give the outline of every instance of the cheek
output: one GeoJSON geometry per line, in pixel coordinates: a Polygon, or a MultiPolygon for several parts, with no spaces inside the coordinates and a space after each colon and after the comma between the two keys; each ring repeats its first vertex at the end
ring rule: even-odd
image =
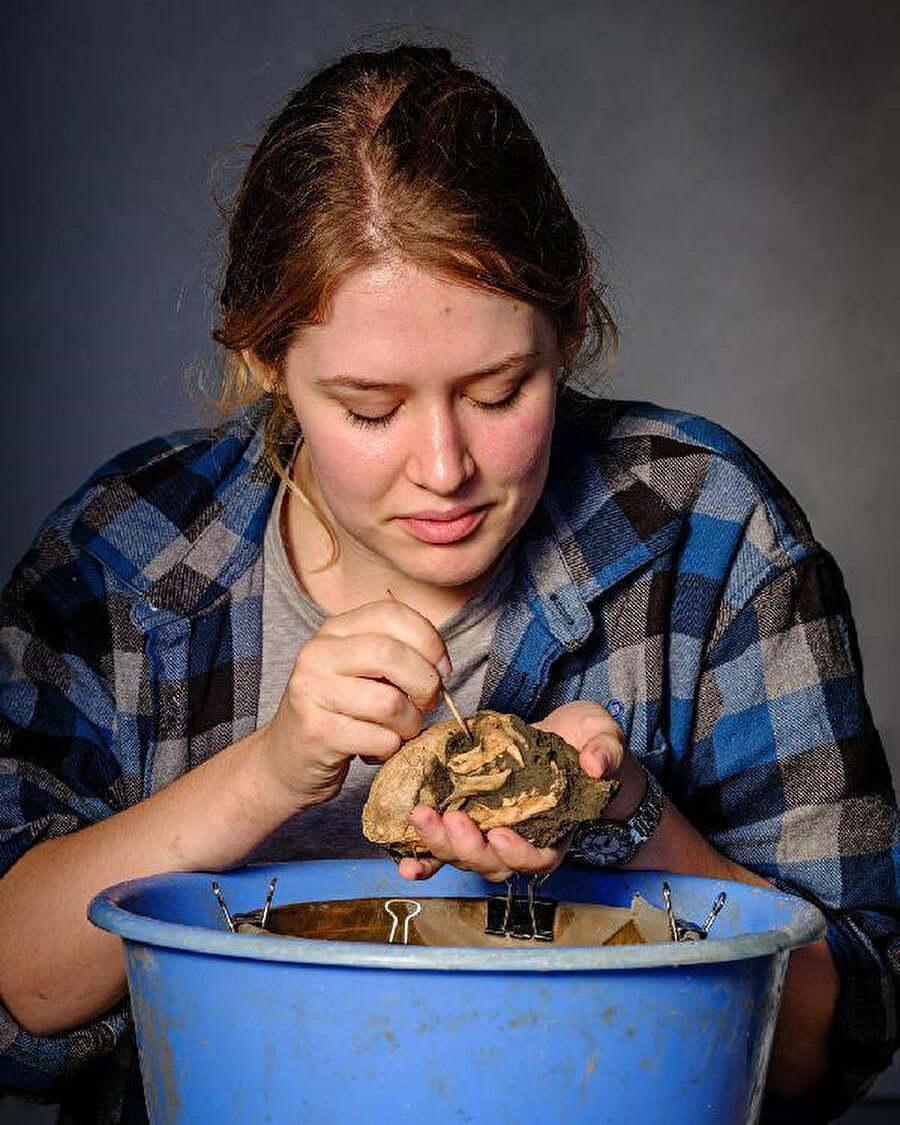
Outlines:
{"type": "Polygon", "coordinates": [[[316,479],[329,505],[335,508],[356,503],[369,503],[382,495],[396,475],[396,452],[392,452],[391,443],[373,438],[362,430],[358,433],[335,427],[327,434],[308,435],[307,440],[310,458],[316,479]]]}
{"type": "Polygon", "coordinates": [[[537,490],[541,488],[550,448],[553,424],[552,411],[543,411],[519,417],[511,417],[506,425],[491,428],[481,443],[482,451],[479,463],[486,474],[499,482],[526,487],[530,484],[537,490]]]}

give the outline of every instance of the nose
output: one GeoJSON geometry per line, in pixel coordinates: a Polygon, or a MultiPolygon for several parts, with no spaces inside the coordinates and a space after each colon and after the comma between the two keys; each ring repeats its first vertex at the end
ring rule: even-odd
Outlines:
{"type": "Polygon", "coordinates": [[[436,403],[429,406],[423,417],[423,424],[408,458],[407,475],[414,483],[439,495],[452,495],[476,472],[476,463],[469,449],[464,428],[451,403],[436,403]]]}

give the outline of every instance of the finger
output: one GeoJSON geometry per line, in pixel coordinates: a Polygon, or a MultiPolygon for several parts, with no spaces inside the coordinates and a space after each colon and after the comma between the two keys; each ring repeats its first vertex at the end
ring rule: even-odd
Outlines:
{"type": "Polygon", "coordinates": [[[381,763],[391,757],[400,747],[402,740],[397,733],[378,724],[366,722],[335,713],[320,712],[314,718],[312,729],[307,735],[319,748],[316,752],[326,758],[330,755],[336,759],[355,755],[364,756],[381,763]]]}
{"type": "Polygon", "coordinates": [[[419,805],[410,816],[409,821],[416,829],[424,844],[436,859],[450,863],[459,868],[476,872],[495,882],[503,881],[512,873],[510,868],[502,862],[487,842],[479,827],[463,812],[446,813],[442,818],[435,810],[419,805]]]}
{"type": "Polygon", "coordinates": [[[368,722],[382,725],[396,732],[404,740],[414,737],[422,728],[422,713],[402,690],[394,685],[362,677],[341,676],[324,677],[321,682],[313,681],[307,690],[313,693],[313,701],[323,710],[368,722]]]}
{"type": "Polygon", "coordinates": [[[423,615],[403,602],[389,598],[368,603],[355,609],[328,619],[319,631],[336,636],[348,636],[363,633],[378,633],[386,635],[404,643],[416,651],[444,677],[448,676],[452,669],[448,652],[444,641],[436,627],[423,615]]]}
{"type": "Polygon", "coordinates": [[[344,637],[319,637],[315,650],[307,653],[307,659],[316,661],[319,667],[337,675],[356,679],[385,680],[402,692],[420,712],[428,710],[436,701],[442,684],[434,665],[403,641],[382,633],[359,633],[344,637]]]}
{"type": "Polygon", "coordinates": [[[398,871],[403,878],[411,880],[423,880],[431,877],[443,866],[443,862],[432,857],[424,858],[416,858],[406,857],[399,862],[398,871]]]}
{"type": "Polygon", "coordinates": [[[553,847],[537,848],[513,830],[508,828],[495,828],[487,832],[487,842],[499,860],[513,871],[532,874],[547,874],[554,870],[562,861],[568,846],[568,840],[553,847]]]}
{"type": "Polygon", "coordinates": [[[621,727],[605,708],[595,702],[582,700],[570,703],[557,708],[543,719],[532,724],[538,728],[555,732],[578,750],[585,748],[593,739],[605,734],[624,739],[621,727]]]}
{"type": "Polygon", "coordinates": [[[556,725],[565,725],[569,727],[577,727],[585,736],[600,730],[616,728],[618,724],[606,708],[592,700],[576,700],[556,708],[543,719],[532,724],[547,729],[554,729],[556,725]]]}
{"type": "Polygon", "coordinates": [[[616,772],[621,766],[624,754],[624,741],[620,733],[601,733],[590,739],[582,748],[579,754],[581,768],[592,777],[598,779],[616,772]]]}
{"type": "Polygon", "coordinates": [[[452,852],[442,816],[435,810],[429,807],[420,805],[415,807],[408,818],[408,822],[416,831],[425,848],[436,858],[443,862],[448,858],[452,858],[452,852]]]}

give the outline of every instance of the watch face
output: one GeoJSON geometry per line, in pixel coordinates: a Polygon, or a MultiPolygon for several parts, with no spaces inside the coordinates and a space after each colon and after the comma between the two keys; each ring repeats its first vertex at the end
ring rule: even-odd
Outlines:
{"type": "Polygon", "coordinates": [[[601,829],[586,833],[576,844],[575,855],[580,855],[592,862],[602,865],[606,865],[629,860],[634,850],[634,844],[630,832],[624,825],[608,824],[601,829]]]}

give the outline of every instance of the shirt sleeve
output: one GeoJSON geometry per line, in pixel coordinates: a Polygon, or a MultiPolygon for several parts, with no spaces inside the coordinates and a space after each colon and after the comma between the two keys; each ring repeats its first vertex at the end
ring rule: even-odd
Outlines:
{"type": "MultiPolygon", "coordinates": [[[[0,600],[0,877],[33,845],[104,819],[127,804],[127,779],[115,753],[115,708],[110,683],[112,656],[105,584],[98,564],[71,551],[62,538],[48,529],[16,569],[0,600]]],[[[128,1018],[124,1002],[113,1013],[65,1035],[32,1037],[0,1004],[0,1089],[48,1091],[87,1062],[112,1050],[127,1028],[128,1018]]]]}
{"type": "Polygon", "coordinates": [[[827,917],[827,941],[841,981],[827,1079],[805,1102],[808,1116],[791,1120],[829,1120],[844,1110],[890,1062],[898,1041],[898,997],[900,993],[900,842],[897,807],[885,755],[864,695],[861,661],[846,592],[838,567],[821,549],[770,573],[747,594],[727,598],[701,674],[683,806],[688,816],[720,852],[786,890],[814,902],[827,917]]]}

